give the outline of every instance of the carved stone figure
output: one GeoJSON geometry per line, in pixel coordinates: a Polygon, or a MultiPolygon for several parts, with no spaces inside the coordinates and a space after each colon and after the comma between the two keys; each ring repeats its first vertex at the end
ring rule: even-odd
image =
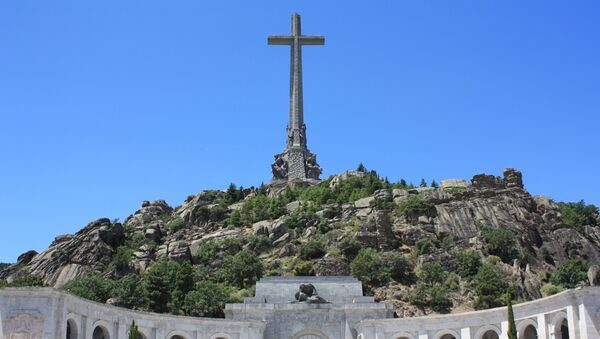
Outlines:
{"type": "Polygon", "coordinates": [[[302,283],[299,287],[299,291],[295,293],[295,297],[296,301],[294,302],[302,302],[318,304],[325,303],[329,303],[325,299],[319,296],[315,287],[311,284],[306,283],[302,283]]]}

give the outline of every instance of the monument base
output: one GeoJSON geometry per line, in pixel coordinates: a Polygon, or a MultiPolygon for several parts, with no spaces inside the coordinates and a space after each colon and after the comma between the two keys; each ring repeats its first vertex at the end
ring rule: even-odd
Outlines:
{"type": "Polygon", "coordinates": [[[282,153],[275,155],[275,161],[272,165],[273,178],[272,183],[275,183],[279,181],[287,183],[294,181],[305,181],[309,182],[314,181],[318,182],[322,169],[317,163],[315,154],[309,152],[306,148],[300,147],[290,147],[282,153]]]}

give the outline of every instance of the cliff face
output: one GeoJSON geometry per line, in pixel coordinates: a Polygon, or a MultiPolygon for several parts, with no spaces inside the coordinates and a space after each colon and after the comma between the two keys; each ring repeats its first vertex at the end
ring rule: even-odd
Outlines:
{"type": "MultiPolygon", "coordinates": [[[[474,176],[470,184],[459,181],[448,181],[440,188],[387,188],[375,190],[372,195],[351,202],[337,203],[331,200],[318,205],[319,209],[313,213],[299,213],[307,203],[303,198],[287,201],[278,214],[261,216],[254,213],[252,222],[234,220],[264,192],[254,189],[235,191],[238,196],[228,200],[223,198],[224,191],[205,191],[190,197],[179,207],[172,208],[163,201],[147,202],[121,225],[104,218],[94,221],[75,234],[60,236],[42,253],[25,252],[17,263],[0,270],[0,279],[13,280],[27,273],[42,277],[47,284],[60,287],[76,277],[96,272],[109,276],[118,276],[128,272],[143,274],[154,261],[162,257],[199,264],[196,254],[201,246],[211,241],[232,238],[243,239],[251,235],[262,235],[269,239],[270,248],[259,256],[266,267],[279,267],[279,274],[290,274],[291,264],[298,254],[300,245],[318,236],[326,242],[327,253],[311,260],[317,275],[350,275],[350,261],[336,249],[344,238],[356,239],[364,247],[372,247],[382,252],[399,252],[407,255],[417,268],[424,262],[439,260],[449,272],[456,270],[456,255],[470,249],[485,256],[485,246],[482,236],[483,228],[498,228],[510,230],[518,242],[519,260],[500,264],[510,275],[521,298],[540,298],[540,273],[554,271],[556,266],[569,258],[577,257],[592,261],[600,261],[600,228],[589,226],[577,231],[563,222],[558,205],[549,199],[539,196],[533,197],[524,189],[520,172],[508,169],[502,178],[482,174],[474,176]],[[424,239],[435,241],[451,240],[450,247],[437,247],[426,253],[419,253],[416,244],[424,239]],[[120,246],[134,246],[126,258],[128,262],[125,268],[115,268],[111,263],[120,246]],[[398,208],[416,197],[428,207],[398,214],[398,208]]],[[[398,314],[407,316],[421,314],[425,311],[408,304],[408,296],[415,287],[393,282],[371,289],[377,299],[395,303],[398,314]]],[[[467,282],[460,281],[460,288],[451,295],[454,310],[469,309],[474,297],[467,282]]],[[[322,184],[324,190],[332,189],[364,173],[347,172],[329,179],[322,184]]],[[[270,187],[264,197],[290,193],[280,187],[270,187]]]]}

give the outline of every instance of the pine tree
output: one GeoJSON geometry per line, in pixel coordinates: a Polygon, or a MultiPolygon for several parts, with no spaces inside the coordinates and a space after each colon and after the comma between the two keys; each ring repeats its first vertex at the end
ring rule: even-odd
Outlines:
{"type": "Polygon", "coordinates": [[[132,321],[132,323],[129,328],[129,334],[128,339],[139,339],[140,335],[139,334],[138,328],[134,321],[132,321]]]}
{"type": "Polygon", "coordinates": [[[506,294],[508,313],[508,339],[518,339],[517,334],[516,326],[514,316],[512,305],[512,297],[510,293],[506,294]]]}
{"type": "Polygon", "coordinates": [[[420,187],[427,187],[427,184],[424,178],[422,180],[421,178],[420,187]]]}
{"type": "Polygon", "coordinates": [[[399,185],[401,188],[405,188],[407,187],[407,183],[404,179],[400,179],[399,184],[399,185]]]}
{"type": "Polygon", "coordinates": [[[366,167],[364,166],[362,162],[358,164],[358,166],[356,171],[359,172],[366,173],[367,171],[366,167]]]}
{"type": "Polygon", "coordinates": [[[438,183],[434,180],[433,179],[430,185],[430,187],[437,188],[439,187],[438,183]]]}

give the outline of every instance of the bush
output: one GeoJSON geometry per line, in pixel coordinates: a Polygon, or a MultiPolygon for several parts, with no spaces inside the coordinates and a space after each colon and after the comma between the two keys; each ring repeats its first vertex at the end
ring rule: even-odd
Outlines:
{"type": "Polygon", "coordinates": [[[463,278],[469,280],[473,278],[477,273],[481,264],[481,260],[479,255],[476,251],[472,250],[467,250],[459,253],[457,257],[458,261],[457,273],[463,278]]]}
{"type": "Polygon", "coordinates": [[[345,237],[339,242],[338,247],[344,256],[350,260],[354,259],[360,250],[363,246],[362,243],[355,239],[351,237],[345,237]]]}
{"type": "Polygon", "coordinates": [[[592,204],[586,206],[585,202],[582,200],[576,203],[572,202],[568,203],[558,203],[561,213],[561,217],[564,223],[580,232],[583,232],[583,227],[587,225],[594,226],[598,225],[598,219],[599,212],[598,207],[592,204]]]}
{"type": "Polygon", "coordinates": [[[414,283],[415,277],[414,271],[412,265],[403,254],[396,252],[385,252],[382,257],[385,268],[391,278],[406,285],[414,283]]]}
{"type": "Polygon", "coordinates": [[[352,176],[342,181],[332,189],[336,203],[342,204],[355,201],[361,198],[372,195],[376,190],[384,188],[389,188],[390,185],[380,178],[375,171],[370,171],[361,176],[352,176]]]}
{"type": "Polygon", "coordinates": [[[557,268],[556,272],[551,276],[550,282],[553,284],[562,286],[566,288],[575,288],[578,284],[587,279],[587,275],[588,265],[581,260],[577,259],[569,259],[557,268]]]}
{"type": "Polygon", "coordinates": [[[119,273],[123,272],[127,272],[129,268],[129,263],[134,250],[126,246],[119,246],[116,251],[113,255],[111,259],[110,266],[115,272],[119,273]]]}
{"type": "Polygon", "coordinates": [[[225,280],[230,284],[237,287],[242,288],[253,285],[256,281],[262,277],[263,271],[262,263],[261,262],[254,252],[247,250],[243,250],[233,256],[228,256],[224,258],[223,267],[223,272],[225,280]]]}
{"type": "Polygon", "coordinates": [[[415,244],[415,247],[418,255],[428,254],[432,252],[435,247],[435,244],[430,240],[426,238],[423,238],[418,240],[415,244]]]}
{"type": "Polygon", "coordinates": [[[515,238],[512,232],[503,228],[497,228],[485,227],[480,230],[486,244],[485,247],[488,254],[498,256],[506,263],[510,263],[514,259],[518,257],[518,252],[515,238]]]}
{"type": "Polygon", "coordinates": [[[41,277],[28,273],[9,283],[8,284],[7,282],[5,287],[45,287],[46,285],[41,277]]]}
{"type": "Polygon", "coordinates": [[[185,222],[182,218],[178,217],[171,220],[165,225],[166,229],[170,231],[171,232],[175,232],[179,230],[185,226],[185,222]]]}
{"type": "Polygon", "coordinates": [[[311,186],[302,190],[299,196],[300,200],[307,201],[314,203],[316,206],[320,206],[329,202],[334,199],[334,195],[331,189],[326,186],[319,185],[315,186],[311,186]]]}
{"type": "Polygon", "coordinates": [[[208,241],[208,242],[201,244],[198,248],[196,255],[197,260],[203,264],[208,265],[215,260],[220,250],[219,244],[215,241],[208,241]]]}
{"type": "Polygon", "coordinates": [[[450,308],[453,305],[448,296],[448,290],[444,285],[437,284],[429,286],[421,282],[420,281],[415,289],[409,297],[409,302],[414,305],[422,307],[430,307],[437,312],[447,312],[450,308]]]}
{"type": "Polygon", "coordinates": [[[423,283],[429,286],[432,286],[437,283],[438,284],[444,283],[448,275],[448,273],[443,267],[439,261],[430,261],[432,262],[427,262],[422,265],[419,271],[418,276],[419,280],[423,283]]]}
{"type": "Polygon", "coordinates": [[[272,245],[271,241],[267,236],[263,235],[252,235],[246,238],[248,248],[258,254],[265,252],[271,249],[272,245]]]}
{"type": "Polygon", "coordinates": [[[544,284],[541,288],[541,292],[544,297],[550,296],[561,292],[564,291],[564,287],[563,287],[559,285],[555,285],[551,283],[546,283],[548,284],[544,284]]]}
{"type": "Polygon", "coordinates": [[[113,288],[111,292],[112,297],[116,298],[117,302],[119,306],[131,309],[141,309],[147,304],[143,288],[141,282],[141,278],[135,274],[131,273],[113,283],[113,288]]]}
{"type": "Polygon", "coordinates": [[[485,263],[480,267],[477,274],[474,278],[475,285],[476,299],[474,304],[476,309],[484,309],[496,307],[504,305],[504,301],[503,297],[509,287],[507,281],[507,274],[498,266],[485,263]]]}
{"type": "Polygon", "coordinates": [[[315,259],[321,257],[326,253],[325,249],[325,245],[323,241],[319,240],[310,240],[300,246],[299,251],[299,257],[304,260],[315,259]]]}
{"type": "Polygon", "coordinates": [[[89,276],[76,278],[63,287],[67,291],[75,295],[83,298],[101,303],[105,303],[111,296],[114,282],[100,275],[96,274],[89,276]]]}
{"type": "Polygon", "coordinates": [[[223,312],[225,305],[230,299],[231,290],[223,285],[208,281],[203,281],[196,284],[193,290],[188,293],[185,298],[184,307],[186,315],[190,316],[205,317],[217,317],[224,318],[224,313],[223,312]]]}
{"type": "Polygon", "coordinates": [[[355,259],[351,263],[351,269],[352,275],[369,285],[376,285],[384,283],[389,279],[389,277],[386,271],[381,257],[378,252],[371,248],[362,248],[359,252],[355,259]]]}
{"type": "Polygon", "coordinates": [[[300,261],[296,263],[292,269],[292,274],[296,276],[313,276],[315,275],[315,271],[313,265],[309,262],[304,261],[300,261]]]}
{"type": "Polygon", "coordinates": [[[398,209],[399,214],[406,217],[410,221],[415,222],[419,216],[427,215],[428,216],[435,216],[436,213],[435,206],[418,195],[410,195],[408,198],[400,202],[398,209]]]}

